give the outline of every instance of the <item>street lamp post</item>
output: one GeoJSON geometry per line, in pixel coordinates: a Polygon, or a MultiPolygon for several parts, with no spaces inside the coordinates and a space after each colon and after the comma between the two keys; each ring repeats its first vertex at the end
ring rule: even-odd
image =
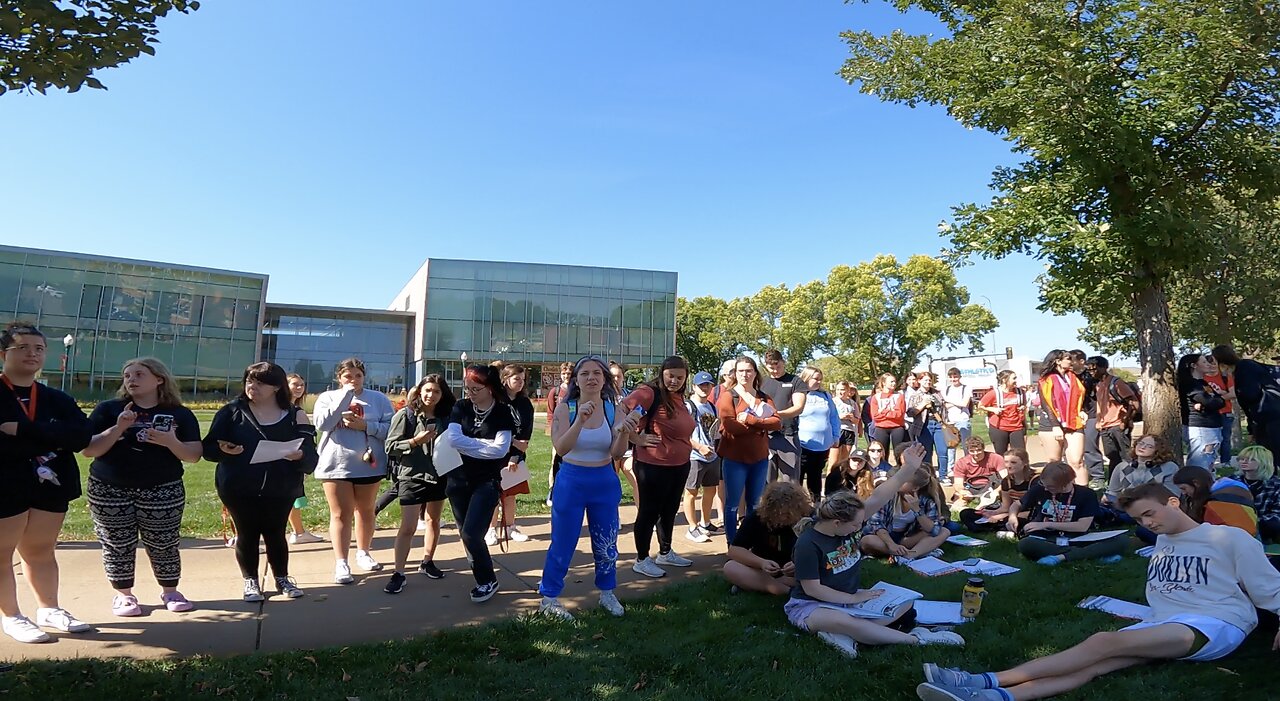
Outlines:
{"type": "MultiPolygon", "coordinates": [[[[75,342],[75,338],[72,334],[68,333],[62,340],[64,347],[62,370],[61,390],[65,392],[66,390],[68,371],[72,361],[72,348],[75,342]]],[[[72,381],[74,376],[72,373],[72,381]]]]}

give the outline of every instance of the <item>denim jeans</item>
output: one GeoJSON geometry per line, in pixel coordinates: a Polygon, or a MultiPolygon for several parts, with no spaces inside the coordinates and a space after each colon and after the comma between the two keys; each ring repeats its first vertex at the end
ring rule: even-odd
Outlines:
{"type": "Polygon", "coordinates": [[[1221,431],[1221,440],[1219,452],[1220,456],[1219,462],[1226,464],[1230,464],[1232,457],[1231,443],[1235,420],[1235,416],[1229,413],[1222,415],[1223,424],[1221,431]]]}
{"type": "Polygon", "coordinates": [[[920,432],[917,440],[925,449],[924,463],[928,465],[936,450],[937,454],[939,479],[945,481],[948,476],[947,448],[942,423],[936,420],[930,419],[924,426],[920,432]]]}
{"type": "Polygon", "coordinates": [[[1221,439],[1221,428],[1188,427],[1187,432],[1188,442],[1187,465],[1200,467],[1211,470],[1218,456],[1218,450],[1221,439]]]}
{"type": "Polygon", "coordinates": [[[496,478],[485,480],[473,481],[463,474],[464,468],[458,468],[448,474],[447,479],[446,493],[459,528],[460,538],[471,562],[474,578],[479,586],[497,581],[492,559],[484,539],[501,496],[500,481],[496,478]]]}
{"type": "Polygon", "coordinates": [[[585,467],[562,461],[559,474],[553,487],[551,523],[551,541],[547,551],[539,591],[543,596],[556,597],[562,592],[566,575],[580,538],[584,514],[587,521],[595,567],[595,586],[602,591],[610,591],[616,588],[617,539],[619,528],[619,502],[622,494],[619,479],[612,466],[585,467]]]}
{"type": "Polygon", "coordinates": [[[754,512],[758,501],[765,485],[769,463],[768,457],[753,463],[743,463],[727,458],[722,458],[722,471],[725,488],[724,509],[724,523],[727,540],[731,545],[736,534],[739,517],[739,503],[745,491],[747,513],[743,517],[754,512]]]}

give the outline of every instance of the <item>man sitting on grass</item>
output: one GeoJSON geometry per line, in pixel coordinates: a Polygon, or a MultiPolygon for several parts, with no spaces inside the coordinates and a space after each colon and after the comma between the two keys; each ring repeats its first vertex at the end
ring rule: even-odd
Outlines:
{"type": "MultiPolygon", "coordinates": [[[[1076,689],[1096,677],[1139,664],[1166,659],[1205,661],[1220,659],[1234,651],[1258,624],[1255,607],[1280,613],[1280,574],[1268,564],[1260,543],[1239,528],[1198,523],[1182,510],[1179,499],[1161,484],[1149,483],[1122,492],[1119,502],[1128,515],[1159,535],[1147,571],[1146,599],[1152,610],[1149,619],[1115,632],[1100,632],[1068,650],[1000,672],[976,674],[924,664],[925,683],[917,686],[917,695],[924,701],[1021,701],[1049,697],[1076,689]]],[[[1273,641],[1273,650],[1280,650],[1280,632],[1273,641]]]]}

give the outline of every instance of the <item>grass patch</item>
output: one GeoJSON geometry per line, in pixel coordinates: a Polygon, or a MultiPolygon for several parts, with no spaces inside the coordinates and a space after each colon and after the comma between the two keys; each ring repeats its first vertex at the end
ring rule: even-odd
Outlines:
{"type": "MultiPolygon", "coordinates": [[[[975,670],[997,669],[1066,648],[1098,630],[1120,628],[1126,623],[1102,613],[1076,609],[1073,604],[1088,594],[1106,594],[1139,601],[1146,561],[1132,556],[1118,565],[1068,564],[1050,571],[1019,559],[1011,544],[999,542],[982,549],[985,556],[1023,566],[1021,573],[987,580],[990,594],[979,621],[959,628],[970,644],[965,648],[863,648],[857,661],[846,660],[811,636],[800,634],[785,621],[779,600],[751,594],[728,596],[726,583],[714,574],[690,584],[670,587],[640,601],[627,601],[627,617],[618,620],[594,611],[567,625],[530,617],[508,618],[486,626],[460,628],[410,640],[219,659],[200,657],[169,661],[95,660],[23,663],[0,677],[0,693],[9,698],[183,698],[200,695],[230,699],[495,699],[750,699],[841,698],[877,700],[913,698],[923,661],[943,662],[975,670]]],[[[1273,685],[1269,639],[1255,634],[1235,656],[1212,664],[1164,663],[1117,673],[1061,698],[1079,700],[1099,698],[1217,699],[1252,698],[1273,685]]],[[[917,589],[933,599],[958,600],[964,575],[928,579],[875,562],[864,566],[864,584],[884,579],[917,589]]]]}

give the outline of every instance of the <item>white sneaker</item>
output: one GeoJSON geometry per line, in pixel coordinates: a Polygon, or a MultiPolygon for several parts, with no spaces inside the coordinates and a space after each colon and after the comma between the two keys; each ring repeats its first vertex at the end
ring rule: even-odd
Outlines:
{"type": "Polygon", "coordinates": [[[539,607],[539,614],[567,621],[573,621],[574,617],[563,605],[557,597],[543,597],[539,607]]]}
{"type": "Polygon", "coordinates": [[[315,534],[308,531],[305,531],[301,533],[293,533],[289,535],[289,544],[306,544],[323,542],[323,538],[315,534]]]}
{"type": "Polygon", "coordinates": [[[961,646],[965,645],[965,640],[959,634],[949,631],[931,631],[922,627],[918,627],[911,630],[909,634],[916,637],[920,645],[926,645],[937,644],[944,645],[961,646]]]}
{"type": "Polygon", "coordinates": [[[350,584],[355,581],[351,573],[350,567],[348,562],[344,560],[336,560],[334,579],[335,583],[342,584],[350,584]]]}
{"type": "Polygon", "coordinates": [[[642,560],[638,560],[633,564],[632,569],[635,572],[651,578],[659,578],[665,576],[666,572],[657,565],[651,557],[642,560]]]}
{"type": "Polygon", "coordinates": [[[685,537],[692,542],[701,543],[709,542],[711,539],[701,527],[698,526],[688,527],[685,537]]]}
{"type": "Polygon", "coordinates": [[[425,521],[420,519],[417,524],[416,532],[425,532],[427,529],[427,525],[425,521]]]}
{"type": "Polygon", "coordinates": [[[60,608],[37,608],[36,624],[42,627],[53,628],[63,632],[74,633],[82,633],[92,630],[90,625],[77,619],[64,609],[60,608]]]}
{"type": "Polygon", "coordinates": [[[620,617],[624,615],[624,608],[612,590],[601,591],[599,602],[601,607],[605,609],[607,612],[616,617],[620,617]]]}
{"type": "Polygon", "coordinates": [[[655,560],[656,564],[664,566],[687,567],[692,566],[692,561],[679,555],[673,549],[664,554],[660,554],[655,560]]]}
{"type": "Polygon", "coordinates": [[[518,526],[513,525],[508,529],[508,533],[511,540],[517,542],[526,542],[531,539],[520,530],[518,526]]]}
{"type": "Polygon", "coordinates": [[[828,632],[818,632],[818,637],[824,642],[840,651],[845,656],[849,658],[856,658],[858,653],[856,641],[851,637],[846,635],[828,632]]]}
{"type": "Polygon", "coordinates": [[[383,567],[371,554],[364,550],[357,550],[356,557],[356,565],[366,572],[380,571],[383,567]]]}
{"type": "Polygon", "coordinates": [[[489,546],[496,546],[498,542],[498,537],[496,529],[490,528],[487,532],[484,538],[485,544],[489,546]]]}
{"type": "Polygon", "coordinates": [[[0,623],[3,632],[19,642],[28,643],[42,643],[51,640],[50,636],[24,616],[19,615],[12,617],[5,616],[0,623]]]}
{"type": "Polygon", "coordinates": [[[997,531],[996,534],[997,539],[1004,540],[1016,540],[1016,534],[1007,530],[997,531]]]}

